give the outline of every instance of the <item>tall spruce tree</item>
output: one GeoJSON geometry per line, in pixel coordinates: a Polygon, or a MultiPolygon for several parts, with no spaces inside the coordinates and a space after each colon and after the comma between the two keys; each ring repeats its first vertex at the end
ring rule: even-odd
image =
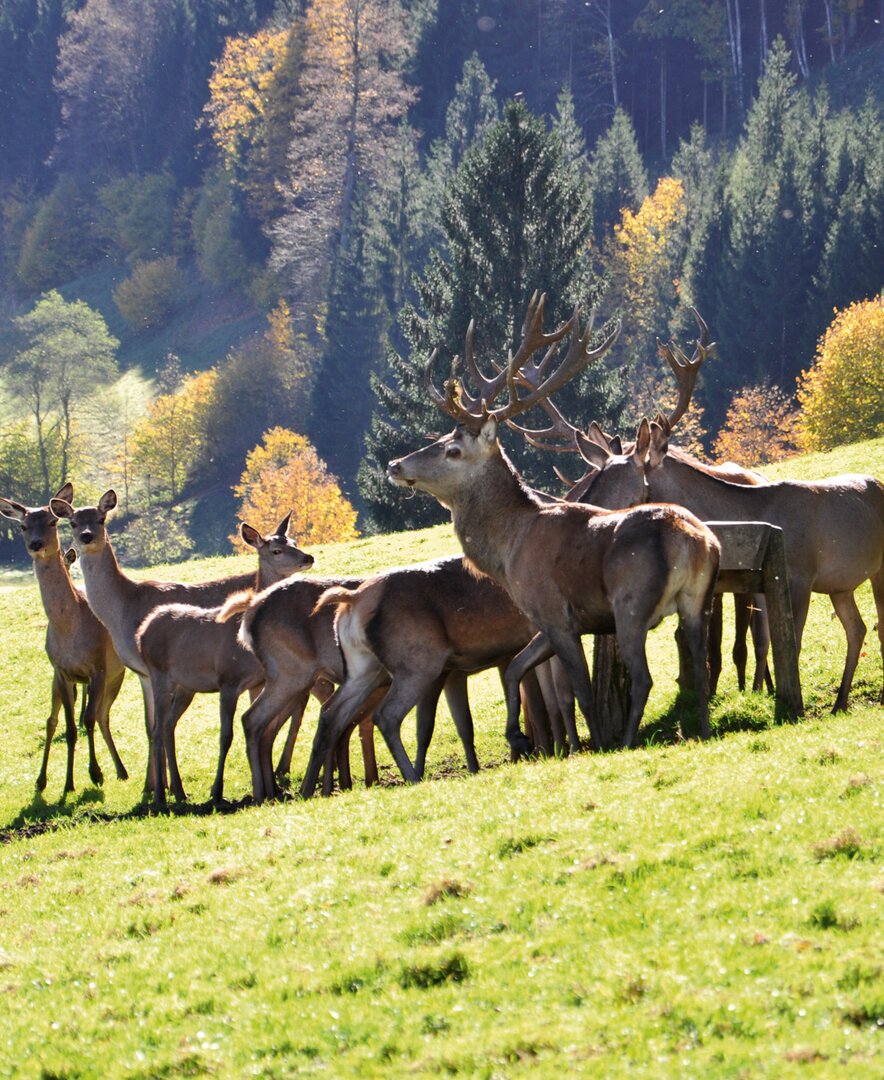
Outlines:
{"type": "MultiPolygon", "coordinates": [[[[474,349],[479,366],[490,372],[518,343],[525,311],[532,293],[538,289],[548,293],[547,325],[551,325],[569,316],[575,303],[594,299],[587,262],[587,243],[591,228],[588,188],[579,171],[564,159],[561,141],[518,100],[507,103],[502,118],[466,155],[452,182],[443,207],[442,222],[447,244],[446,256],[434,253],[418,283],[418,305],[405,305],[400,322],[410,349],[408,357],[391,356],[385,376],[374,383],[382,409],[375,414],[367,441],[367,456],[360,473],[360,489],[376,528],[396,528],[442,518],[432,500],[407,501],[384,481],[387,460],[418,444],[428,432],[445,426],[446,421],[428,401],[423,386],[423,366],[432,350],[439,347],[443,365],[461,348],[470,319],[476,322],[474,349]]],[[[569,414],[616,423],[622,403],[618,378],[603,367],[589,370],[562,403],[569,414]]],[[[549,463],[527,455],[515,440],[510,445],[531,479],[549,480],[549,463]]]]}
{"type": "Polygon", "coordinates": [[[609,129],[598,139],[590,156],[590,178],[592,198],[593,238],[596,248],[601,248],[610,236],[614,225],[620,221],[621,210],[625,208],[635,211],[639,208],[649,189],[647,172],[642,161],[634,128],[629,116],[621,107],[615,111],[609,129]]]}

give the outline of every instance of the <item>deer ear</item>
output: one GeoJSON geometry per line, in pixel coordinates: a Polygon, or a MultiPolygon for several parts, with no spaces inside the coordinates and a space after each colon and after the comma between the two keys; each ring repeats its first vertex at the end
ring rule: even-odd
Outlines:
{"type": "Polygon", "coordinates": [[[661,465],[667,453],[669,440],[666,432],[664,428],[656,423],[650,424],[650,450],[648,459],[648,463],[651,468],[656,468],[661,465]]]}
{"type": "Polygon", "coordinates": [[[619,435],[615,435],[610,438],[609,446],[612,454],[620,457],[623,453],[622,441],[619,435]]]}
{"type": "Polygon", "coordinates": [[[582,458],[590,466],[600,470],[604,468],[611,455],[606,445],[602,446],[596,441],[590,439],[577,432],[577,444],[582,458]]]}
{"type": "Polygon", "coordinates": [[[106,514],[117,506],[117,497],[114,489],[109,489],[100,497],[98,504],[98,509],[102,514],[106,514]]]}
{"type": "Polygon", "coordinates": [[[72,505],[73,503],[73,486],[70,482],[66,482],[55,494],[54,498],[63,500],[72,505]]]}
{"type": "Polygon", "coordinates": [[[58,518],[70,518],[74,512],[72,505],[65,500],[57,498],[51,498],[49,504],[49,510],[58,518]]]}
{"type": "Polygon", "coordinates": [[[65,551],[63,558],[65,565],[68,567],[72,566],[77,559],[77,553],[76,549],[72,547],[65,551]]]}
{"type": "Polygon", "coordinates": [[[26,514],[26,508],[20,504],[4,498],[0,498],[0,514],[9,519],[21,522],[26,514]]]}
{"type": "Polygon", "coordinates": [[[632,457],[640,464],[643,464],[647,456],[650,445],[651,438],[650,425],[647,418],[643,418],[637,430],[635,444],[632,457]]]}
{"type": "Polygon", "coordinates": [[[489,446],[496,442],[498,434],[498,424],[495,416],[489,415],[484,421],[479,432],[479,437],[483,444],[489,446]]]}
{"type": "Polygon", "coordinates": [[[275,535],[281,537],[286,537],[287,535],[292,513],[291,509],[284,519],[280,522],[275,531],[275,535]]]}
{"type": "Polygon", "coordinates": [[[260,533],[247,523],[243,522],[240,526],[240,534],[244,542],[256,549],[260,549],[265,543],[260,533]]]}

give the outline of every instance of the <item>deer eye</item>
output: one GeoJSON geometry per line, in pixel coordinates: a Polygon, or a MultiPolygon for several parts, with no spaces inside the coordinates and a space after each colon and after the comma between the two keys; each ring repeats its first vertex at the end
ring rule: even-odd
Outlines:
{"type": "Polygon", "coordinates": [[[449,444],[445,450],[445,456],[448,458],[457,458],[461,456],[461,449],[459,445],[455,444],[449,444]]]}

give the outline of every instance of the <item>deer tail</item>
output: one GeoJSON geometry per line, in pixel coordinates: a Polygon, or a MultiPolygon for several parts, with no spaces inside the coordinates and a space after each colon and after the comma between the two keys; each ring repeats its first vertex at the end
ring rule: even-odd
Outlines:
{"type": "Polygon", "coordinates": [[[254,589],[247,589],[234,593],[229,596],[216,617],[216,622],[225,623],[235,616],[244,612],[249,605],[254,595],[254,589]]]}
{"type": "Polygon", "coordinates": [[[351,589],[344,586],[334,586],[329,588],[322,593],[314,606],[312,614],[316,613],[322,609],[334,605],[348,606],[355,599],[356,589],[351,589]]]}

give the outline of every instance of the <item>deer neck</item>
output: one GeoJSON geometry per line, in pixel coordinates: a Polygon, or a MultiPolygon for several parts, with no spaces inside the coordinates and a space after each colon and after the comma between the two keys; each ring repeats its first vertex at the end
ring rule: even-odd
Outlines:
{"type": "Polygon", "coordinates": [[[452,517],[454,528],[468,562],[476,569],[503,584],[506,580],[506,569],[510,553],[519,547],[524,527],[534,518],[539,507],[506,458],[502,455],[491,459],[483,469],[464,486],[452,508],[452,517]]]}
{"type": "Polygon", "coordinates": [[[140,605],[136,603],[139,586],[121,571],[111,544],[108,540],[97,553],[80,552],[80,561],[87,600],[92,611],[107,628],[111,635],[115,647],[128,666],[134,666],[123,653],[127,639],[134,639],[135,630],[141,619],[140,605]]]}
{"type": "Polygon", "coordinates": [[[652,501],[680,503],[704,521],[727,520],[746,518],[748,512],[759,516],[759,520],[771,520],[765,514],[769,487],[752,487],[734,484],[708,473],[700,466],[667,456],[662,465],[649,473],[649,496],[652,501]]]}
{"type": "Polygon", "coordinates": [[[51,624],[55,626],[72,625],[81,600],[72,583],[63,561],[60,549],[56,548],[54,554],[47,558],[34,560],[34,569],[44,610],[51,624]]]}

